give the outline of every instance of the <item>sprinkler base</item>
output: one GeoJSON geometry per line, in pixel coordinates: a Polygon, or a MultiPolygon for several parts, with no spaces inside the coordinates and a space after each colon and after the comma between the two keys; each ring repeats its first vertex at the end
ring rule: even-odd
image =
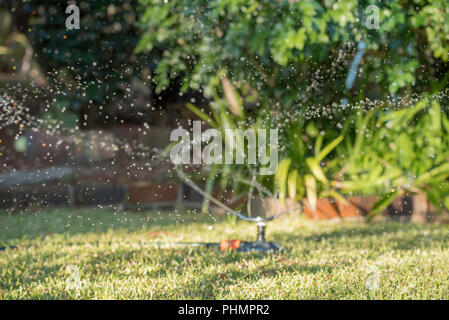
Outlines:
{"type": "Polygon", "coordinates": [[[281,252],[285,250],[285,248],[283,248],[279,245],[273,242],[259,241],[255,241],[253,242],[242,242],[239,248],[235,249],[238,251],[245,252],[281,252]]]}
{"type": "Polygon", "coordinates": [[[257,227],[257,240],[248,242],[239,240],[240,239],[232,240],[222,240],[219,246],[222,251],[230,249],[242,252],[281,252],[285,250],[284,248],[277,244],[273,242],[267,242],[265,239],[266,223],[263,221],[259,221],[257,227]]]}

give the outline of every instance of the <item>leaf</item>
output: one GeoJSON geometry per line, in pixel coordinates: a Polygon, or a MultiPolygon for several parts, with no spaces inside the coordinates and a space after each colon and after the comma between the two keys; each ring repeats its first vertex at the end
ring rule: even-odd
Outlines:
{"type": "Polygon", "coordinates": [[[279,190],[279,198],[283,203],[286,197],[287,180],[289,168],[291,164],[292,160],[289,158],[285,158],[287,159],[282,160],[278,167],[278,169],[275,175],[275,181],[276,179],[278,184],[279,190]]]}
{"type": "Polygon", "coordinates": [[[307,200],[310,207],[313,211],[316,210],[317,197],[316,186],[316,182],[315,178],[311,175],[307,173],[304,177],[305,184],[306,188],[307,200]]]}
{"type": "Polygon", "coordinates": [[[438,178],[442,180],[449,176],[449,163],[445,163],[425,173],[418,177],[415,184],[418,185],[423,184],[429,182],[437,176],[438,176],[438,178]]]}
{"type": "Polygon", "coordinates": [[[228,103],[229,109],[235,116],[242,117],[243,115],[242,101],[239,95],[232,85],[228,78],[225,77],[221,79],[221,80],[226,99],[228,103]]]}
{"type": "Polygon", "coordinates": [[[318,156],[321,150],[322,143],[324,139],[324,135],[320,135],[322,134],[318,135],[316,139],[315,140],[314,154],[316,158],[318,156]]]}
{"type": "MultiPolygon", "coordinates": [[[[209,174],[206,182],[205,191],[208,195],[211,195],[215,179],[217,172],[217,170],[215,166],[213,166],[210,173],[209,174]]],[[[208,211],[210,203],[209,199],[206,197],[204,197],[202,205],[202,213],[206,213],[208,211]]]]}
{"type": "Polygon", "coordinates": [[[316,158],[315,158],[318,163],[322,161],[343,139],[343,136],[341,135],[335,139],[331,142],[325,147],[323,148],[316,158]]]}
{"type": "Polygon", "coordinates": [[[165,147],[164,148],[156,157],[156,163],[158,163],[166,158],[170,152],[173,147],[179,143],[178,141],[172,141],[165,147]]]}
{"type": "Polygon", "coordinates": [[[320,197],[331,198],[332,198],[343,204],[347,204],[347,201],[345,197],[344,197],[339,193],[334,190],[327,190],[320,193],[320,197]]]}
{"type": "Polygon", "coordinates": [[[315,158],[307,158],[305,161],[312,173],[316,178],[318,180],[322,182],[327,185],[328,183],[328,181],[324,173],[315,158]]]}
{"type": "Polygon", "coordinates": [[[308,135],[313,138],[317,136],[319,133],[319,131],[315,124],[312,122],[310,122],[306,125],[305,130],[307,134],[308,135]]]}
{"type": "Polygon", "coordinates": [[[297,190],[297,185],[298,171],[295,169],[289,173],[287,184],[288,184],[288,194],[290,199],[294,201],[296,196],[297,190]]]}
{"type": "Polygon", "coordinates": [[[296,195],[296,200],[302,200],[303,196],[304,197],[305,192],[304,181],[302,176],[298,175],[297,180],[296,192],[297,196],[296,195]]]}
{"type": "Polygon", "coordinates": [[[304,47],[304,45],[306,38],[305,28],[300,28],[297,32],[295,38],[294,46],[299,50],[302,51],[304,47]]]}
{"type": "Polygon", "coordinates": [[[434,189],[427,189],[429,190],[424,190],[425,196],[426,194],[427,199],[434,207],[440,214],[443,213],[442,200],[441,194],[437,191],[434,189]]]}
{"type": "Polygon", "coordinates": [[[359,154],[365,138],[365,133],[367,129],[369,121],[374,113],[374,110],[375,109],[371,110],[364,116],[363,120],[359,117],[357,117],[357,119],[356,132],[357,132],[353,148],[352,154],[353,156],[357,156],[359,154]]]}
{"type": "Polygon", "coordinates": [[[397,190],[392,192],[382,195],[379,200],[375,203],[368,216],[367,215],[367,219],[368,223],[370,221],[377,215],[387,208],[397,196],[400,193],[397,190]]]}
{"type": "Polygon", "coordinates": [[[357,191],[375,187],[379,187],[385,184],[386,179],[382,177],[381,179],[371,180],[355,180],[339,181],[333,181],[332,180],[331,185],[341,189],[342,192],[346,193],[353,192],[357,192],[357,191]]]}
{"type": "Polygon", "coordinates": [[[436,101],[435,100],[431,102],[431,106],[429,109],[429,113],[431,120],[431,124],[429,129],[430,129],[434,132],[439,132],[441,129],[441,123],[442,125],[441,116],[441,108],[440,104],[436,101]]]}
{"type": "Polygon", "coordinates": [[[189,110],[191,111],[201,119],[203,120],[212,127],[216,128],[217,126],[217,124],[212,120],[210,116],[209,116],[191,103],[187,103],[186,105],[189,110]]]}
{"type": "Polygon", "coordinates": [[[443,203],[447,211],[449,208],[449,196],[447,196],[443,199],[443,203]]]}

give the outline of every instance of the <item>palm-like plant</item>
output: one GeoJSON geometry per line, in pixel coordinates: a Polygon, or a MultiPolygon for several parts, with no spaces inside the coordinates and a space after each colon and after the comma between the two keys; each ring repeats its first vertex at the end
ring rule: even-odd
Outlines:
{"type": "Polygon", "coordinates": [[[448,202],[447,195],[442,192],[449,176],[449,119],[442,111],[439,102],[425,98],[411,107],[394,111],[384,110],[371,110],[366,115],[355,115],[355,133],[352,139],[346,139],[344,145],[345,149],[339,151],[348,155],[348,161],[342,165],[342,170],[330,184],[344,194],[381,194],[379,200],[372,209],[369,218],[381,212],[397,197],[406,194],[424,193],[437,208],[441,208],[443,202],[448,202]]]}
{"type": "Polygon", "coordinates": [[[326,159],[333,150],[340,144],[343,139],[342,135],[335,136],[335,132],[328,131],[327,134],[320,133],[311,121],[306,125],[304,130],[304,123],[300,121],[297,123],[293,124],[287,129],[288,149],[288,155],[280,162],[274,178],[275,188],[279,190],[279,197],[282,202],[288,197],[292,200],[299,200],[306,197],[311,208],[315,210],[317,197],[331,197],[344,202],[345,200],[341,194],[332,186],[328,178],[336,169],[338,164],[338,159],[326,159]],[[324,140],[329,141],[323,148],[324,140]],[[313,148],[309,148],[312,144],[313,148]]]}
{"type": "Polygon", "coordinates": [[[449,205],[449,126],[449,119],[443,111],[438,101],[426,98],[411,107],[397,110],[381,109],[373,109],[365,113],[359,110],[347,118],[340,134],[331,129],[321,133],[311,129],[315,126],[310,123],[306,125],[301,121],[290,127],[288,131],[289,141],[287,155],[280,163],[275,178],[275,187],[279,189],[279,199],[284,200],[288,197],[294,200],[307,198],[310,207],[314,210],[317,197],[332,198],[344,202],[346,197],[356,195],[360,196],[373,195],[379,196],[368,217],[370,219],[385,209],[396,197],[408,194],[424,193],[437,209],[449,205]]]}

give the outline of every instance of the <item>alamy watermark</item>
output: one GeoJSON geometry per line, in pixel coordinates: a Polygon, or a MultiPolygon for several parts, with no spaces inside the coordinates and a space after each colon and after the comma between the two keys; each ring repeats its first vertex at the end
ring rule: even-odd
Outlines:
{"type": "Polygon", "coordinates": [[[367,29],[374,29],[378,30],[380,27],[379,22],[380,24],[380,11],[378,6],[376,5],[370,5],[365,9],[365,13],[367,16],[365,20],[365,25],[367,29]]]}
{"type": "Polygon", "coordinates": [[[74,290],[76,291],[81,289],[81,284],[80,277],[79,273],[80,273],[78,266],[74,265],[68,265],[66,269],[66,274],[67,272],[68,276],[66,279],[66,290],[71,291],[69,290],[74,290]]]}
{"type": "MultiPolygon", "coordinates": [[[[373,4],[366,7],[365,11],[366,17],[365,21],[365,25],[367,29],[374,29],[378,30],[380,27],[380,8],[376,5],[373,4]]],[[[80,29],[80,11],[79,7],[75,4],[71,4],[66,7],[65,13],[70,15],[66,19],[65,24],[67,29],[70,30],[76,29],[80,29]]],[[[169,2],[164,0],[165,3],[169,2]]]]}
{"type": "Polygon", "coordinates": [[[213,128],[202,131],[201,126],[201,121],[193,121],[192,138],[189,130],[182,128],[178,128],[172,131],[170,137],[170,141],[174,142],[179,141],[171,148],[170,155],[170,159],[175,165],[184,164],[237,164],[241,165],[246,164],[260,167],[259,175],[271,175],[275,173],[278,165],[278,129],[237,129],[223,129],[224,135],[218,130],[213,128]]]}
{"type": "Polygon", "coordinates": [[[68,5],[65,11],[66,14],[70,14],[66,19],[65,24],[67,29],[70,30],[76,29],[80,29],[80,10],[78,6],[74,4],[68,5]]]}
{"type": "Polygon", "coordinates": [[[381,274],[379,268],[375,266],[368,266],[365,271],[366,275],[365,281],[365,285],[368,290],[374,290],[374,291],[379,289],[381,278],[381,274]]]}

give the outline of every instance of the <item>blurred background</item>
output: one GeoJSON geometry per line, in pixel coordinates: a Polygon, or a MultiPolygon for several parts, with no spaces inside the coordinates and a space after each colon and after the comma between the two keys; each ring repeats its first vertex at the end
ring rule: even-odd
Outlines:
{"type": "MultiPolygon", "coordinates": [[[[256,178],[274,193],[280,207],[299,202],[312,219],[385,213],[407,220],[418,209],[421,220],[429,221],[432,212],[443,213],[449,204],[447,179],[449,175],[448,159],[447,81],[449,77],[449,8],[445,0],[341,1],[248,0],[196,1],[168,0],[22,1],[0,0],[0,206],[9,212],[34,211],[50,206],[96,206],[114,208],[173,207],[185,204],[207,210],[209,204],[178,180],[169,161],[164,161],[171,131],[179,126],[189,127],[191,120],[202,119],[206,126],[250,128],[263,126],[281,129],[280,168],[275,176],[256,178]],[[66,29],[67,7],[70,3],[80,7],[80,29],[66,29]]],[[[197,179],[209,191],[227,202],[238,202],[249,189],[238,181],[251,177],[251,169],[234,166],[217,165],[200,172],[197,179]]]]}
{"type": "Polygon", "coordinates": [[[179,84],[175,81],[173,86],[163,92],[155,94],[154,73],[161,51],[150,55],[134,52],[142,34],[139,25],[139,5],[137,1],[82,1],[77,3],[80,9],[81,30],[66,30],[66,8],[72,2],[56,1],[1,1],[0,6],[0,78],[2,115],[0,129],[1,197],[0,206],[15,211],[59,205],[93,206],[100,205],[115,206],[130,197],[133,204],[157,201],[163,205],[177,199],[177,191],[171,191],[177,186],[171,184],[166,170],[158,170],[150,159],[168,144],[170,128],[174,128],[182,117],[185,101],[196,93],[179,96],[179,84]]]}

